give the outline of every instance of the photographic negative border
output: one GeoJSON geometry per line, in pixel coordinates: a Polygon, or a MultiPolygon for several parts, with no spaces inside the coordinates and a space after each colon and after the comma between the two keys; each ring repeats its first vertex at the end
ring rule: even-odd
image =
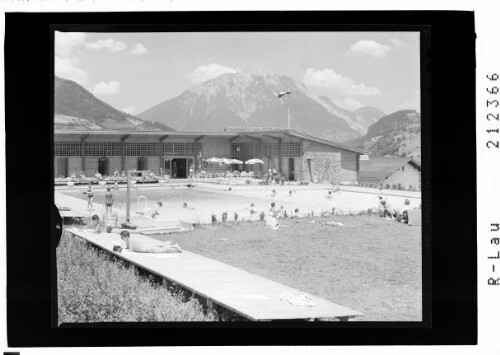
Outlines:
{"type": "Polygon", "coordinates": [[[6,13],[5,66],[6,84],[7,186],[7,219],[8,343],[13,347],[76,346],[242,345],[294,345],[475,344],[477,340],[477,308],[475,184],[475,101],[474,17],[472,12],[407,11],[319,12],[212,12],[209,17],[207,12],[131,13],[6,13]],[[422,146],[422,188],[423,226],[422,230],[423,322],[398,322],[202,323],[127,323],[70,325],[72,329],[54,326],[57,315],[55,272],[55,241],[48,243],[46,231],[51,231],[50,217],[44,214],[53,203],[53,78],[53,32],[57,30],[87,32],[232,31],[420,31],[422,146]],[[457,143],[461,148],[461,166],[468,168],[458,181],[448,179],[453,160],[441,155],[450,153],[457,143]],[[19,166],[16,157],[33,155],[33,145],[40,157],[32,165],[37,178],[16,174],[19,166]],[[26,225],[25,216],[17,212],[23,209],[23,200],[31,200],[30,227],[36,227],[28,243],[19,237],[20,226],[26,225]],[[445,117],[465,117],[466,121],[454,127],[445,117]],[[459,195],[456,191],[466,191],[468,196],[459,195]],[[31,186],[20,191],[16,186],[31,186]],[[465,225],[459,223],[466,220],[472,223],[465,225]],[[33,128],[27,129],[27,119],[33,128]],[[21,138],[32,143],[20,142],[21,138]]]}

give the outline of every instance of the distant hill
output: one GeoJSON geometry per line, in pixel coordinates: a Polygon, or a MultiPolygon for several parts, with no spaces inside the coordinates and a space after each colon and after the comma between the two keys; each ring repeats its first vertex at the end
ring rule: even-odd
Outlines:
{"type": "Polygon", "coordinates": [[[289,77],[269,73],[255,74],[239,72],[223,74],[213,79],[200,84],[139,114],[142,119],[161,122],[181,131],[223,131],[225,127],[275,127],[286,128],[288,124],[288,108],[290,112],[291,128],[299,130],[322,138],[340,142],[359,137],[362,133],[350,126],[346,120],[338,115],[348,116],[348,111],[345,112],[313,94],[302,84],[289,77]],[[284,97],[282,101],[275,94],[285,90],[289,90],[293,93],[284,97]]]}
{"type": "Polygon", "coordinates": [[[97,130],[101,129],[118,130],[124,130],[159,131],[161,130],[170,131],[174,130],[168,126],[158,122],[149,122],[116,109],[95,97],[95,96],[80,85],[72,81],[55,76],[54,89],[54,119],[55,129],[80,129],[97,130]]]}
{"type": "Polygon", "coordinates": [[[370,155],[382,157],[384,156],[397,157],[411,157],[418,161],[421,159],[421,141],[420,114],[413,110],[401,110],[388,115],[381,118],[375,123],[369,127],[366,135],[362,137],[357,138],[346,143],[352,146],[368,151],[370,155]]]}

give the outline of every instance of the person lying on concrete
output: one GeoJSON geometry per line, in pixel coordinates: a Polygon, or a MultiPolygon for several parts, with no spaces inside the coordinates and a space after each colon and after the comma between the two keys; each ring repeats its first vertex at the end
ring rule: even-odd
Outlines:
{"type": "Polygon", "coordinates": [[[86,226],[81,229],[93,231],[97,233],[100,233],[104,231],[106,227],[105,228],[105,224],[101,222],[99,216],[97,215],[92,215],[90,223],[86,226]]]}
{"type": "Polygon", "coordinates": [[[120,234],[121,238],[126,244],[126,248],[130,251],[142,253],[181,253],[182,249],[178,245],[174,244],[170,241],[163,242],[159,242],[159,241],[155,244],[151,244],[132,238],[130,234],[127,230],[123,230],[120,234]]]}

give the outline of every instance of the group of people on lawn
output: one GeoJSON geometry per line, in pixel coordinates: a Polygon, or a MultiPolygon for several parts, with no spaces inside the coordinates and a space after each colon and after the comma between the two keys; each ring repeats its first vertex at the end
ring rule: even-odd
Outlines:
{"type": "Polygon", "coordinates": [[[404,223],[408,224],[408,211],[410,208],[410,203],[409,199],[405,199],[404,206],[401,210],[394,208],[388,201],[386,197],[383,193],[381,187],[378,196],[378,206],[377,206],[380,217],[384,217],[389,220],[395,220],[404,223]]]}

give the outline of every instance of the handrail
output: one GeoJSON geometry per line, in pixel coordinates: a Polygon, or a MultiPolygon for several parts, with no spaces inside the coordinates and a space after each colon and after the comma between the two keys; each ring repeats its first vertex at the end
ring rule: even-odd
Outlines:
{"type": "Polygon", "coordinates": [[[145,218],[146,217],[147,209],[148,208],[147,203],[147,198],[144,196],[139,196],[137,202],[137,209],[140,210],[140,207],[139,209],[141,199],[144,199],[145,203],[143,210],[143,214],[145,218]]]}

